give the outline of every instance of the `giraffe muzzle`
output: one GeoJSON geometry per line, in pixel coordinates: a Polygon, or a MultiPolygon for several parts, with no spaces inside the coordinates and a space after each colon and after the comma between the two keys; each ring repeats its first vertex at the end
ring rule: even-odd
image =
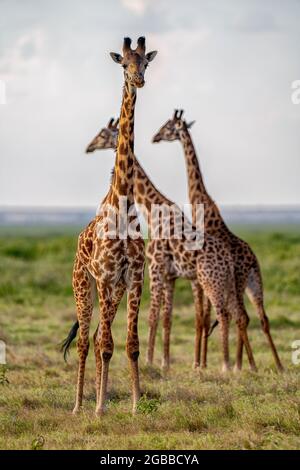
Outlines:
{"type": "Polygon", "coordinates": [[[155,135],[152,139],[152,143],[157,143],[161,141],[161,137],[159,135],[155,135]]]}
{"type": "Polygon", "coordinates": [[[143,87],[145,83],[144,79],[140,79],[142,80],[135,81],[134,84],[137,88],[141,88],[143,87]]]}
{"type": "Polygon", "coordinates": [[[131,80],[133,85],[138,88],[142,88],[144,86],[145,82],[143,75],[139,74],[137,74],[133,76],[131,80]]]}
{"type": "Polygon", "coordinates": [[[93,145],[91,143],[86,149],[86,153],[90,153],[94,152],[95,149],[93,145]]]}

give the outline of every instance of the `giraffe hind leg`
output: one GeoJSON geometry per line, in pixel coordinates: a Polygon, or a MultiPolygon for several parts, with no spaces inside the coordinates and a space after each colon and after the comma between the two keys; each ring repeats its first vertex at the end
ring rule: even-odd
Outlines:
{"type": "Polygon", "coordinates": [[[252,371],[257,371],[257,368],[248,336],[248,326],[250,320],[244,304],[243,286],[237,283],[236,287],[235,292],[231,292],[229,300],[229,305],[230,309],[234,312],[234,317],[236,321],[237,329],[237,351],[236,362],[234,370],[237,371],[241,370],[242,366],[243,346],[245,349],[247,354],[250,367],[252,371]]]}
{"type": "Polygon", "coordinates": [[[79,336],[77,344],[79,359],[77,382],[76,397],[75,405],[73,410],[73,414],[77,413],[82,405],[84,381],[86,359],[89,351],[89,331],[91,319],[93,311],[94,298],[93,293],[93,280],[86,267],[76,258],[73,275],[73,287],[77,310],[77,317],[79,325],[79,336]]]}
{"type": "Polygon", "coordinates": [[[241,370],[242,369],[243,353],[243,347],[244,345],[242,335],[241,335],[239,327],[237,325],[237,345],[236,358],[236,362],[234,367],[234,371],[237,372],[241,370]]]}
{"type": "Polygon", "coordinates": [[[249,317],[247,313],[243,304],[242,303],[239,307],[237,321],[238,336],[237,355],[237,360],[235,370],[240,370],[242,366],[242,356],[243,346],[245,346],[246,351],[251,370],[256,372],[257,368],[250,343],[248,336],[247,330],[249,322],[249,317]]]}
{"type": "Polygon", "coordinates": [[[229,346],[229,316],[227,312],[224,308],[220,306],[220,308],[216,307],[216,314],[220,324],[220,333],[223,355],[223,359],[222,372],[225,373],[230,369],[229,346]]]}
{"type": "Polygon", "coordinates": [[[202,288],[197,281],[192,281],[192,289],[194,301],[195,311],[195,340],[194,361],[193,368],[196,369],[200,367],[201,353],[203,333],[203,292],[202,288]]]}
{"type": "Polygon", "coordinates": [[[273,355],[277,369],[280,372],[284,370],[283,366],[281,362],[276,348],[270,331],[270,327],[269,320],[266,314],[264,306],[263,292],[263,288],[260,270],[258,265],[257,265],[251,269],[248,279],[246,290],[247,295],[251,303],[252,303],[256,310],[260,319],[262,329],[266,337],[273,355]]]}

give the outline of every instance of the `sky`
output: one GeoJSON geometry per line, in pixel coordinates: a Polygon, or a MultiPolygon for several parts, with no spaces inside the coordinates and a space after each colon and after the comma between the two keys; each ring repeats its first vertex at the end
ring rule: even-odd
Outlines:
{"type": "Polygon", "coordinates": [[[121,68],[110,59],[109,51],[121,52],[123,36],[131,36],[134,44],[139,35],[146,35],[147,50],[158,50],[158,55],[147,70],[145,87],[138,91],[135,127],[135,153],[157,187],[171,199],[179,203],[187,203],[187,184],[183,150],[179,142],[152,144],[151,137],[172,114],[175,108],[184,108],[187,121],[195,120],[192,134],[208,191],[218,203],[234,205],[285,205],[300,204],[300,104],[293,104],[291,98],[293,81],[300,80],[300,0],[294,0],[166,0],[0,0],[0,83],[5,83],[6,104],[0,104],[0,206],[97,206],[108,190],[114,153],[108,150],[86,155],[85,147],[111,117],[119,114],[122,94],[123,74],[121,68]]]}

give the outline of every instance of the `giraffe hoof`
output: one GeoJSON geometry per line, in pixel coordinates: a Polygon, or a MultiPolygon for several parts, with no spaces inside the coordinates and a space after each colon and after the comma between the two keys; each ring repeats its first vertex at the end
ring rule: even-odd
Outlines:
{"type": "Polygon", "coordinates": [[[198,362],[194,362],[192,367],[195,371],[196,370],[200,369],[200,363],[198,362]]]}
{"type": "Polygon", "coordinates": [[[227,374],[230,370],[230,367],[226,364],[225,363],[222,367],[221,373],[222,372],[223,374],[227,374]]]}
{"type": "Polygon", "coordinates": [[[285,370],[282,364],[278,364],[277,367],[277,371],[280,373],[284,373],[285,371],[285,370]]]}
{"type": "Polygon", "coordinates": [[[241,365],[239,365],[235,364],[233,370],[234,373],[236,374],[240,373],[242,369],[241,365]]]}
{"type": "Polygon", "coordinates": [[[82,409],[82,406],[75,406],[72,412],[73,415],[77,415],[82,409]]]}
{"type": "Polygon", "coordinates": [[[103,408],[99,408],[101,409],[96,409],[95,411],[95,415],[98,417],[100,417],[104,415],[105,411],[105,409],[103,408]]]}
{"type": "Polygon", "coordinates": [[[161,368],[163,372],[168,372],[170,368],[170,366],[169,362],[162,361],[161,368]]]}

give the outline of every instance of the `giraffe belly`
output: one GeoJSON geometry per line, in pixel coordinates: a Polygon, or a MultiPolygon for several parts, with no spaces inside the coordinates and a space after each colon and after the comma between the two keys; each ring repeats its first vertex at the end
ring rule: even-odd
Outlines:
{"type": "Polygon", "coordinates": [[[172,260],[169,265],[168,272],[168,276],[178,277],[182,277],[189,280],[195,280],[197,276],[195,263],[189,262],[179,262],[176,260],[172,260]]]}

